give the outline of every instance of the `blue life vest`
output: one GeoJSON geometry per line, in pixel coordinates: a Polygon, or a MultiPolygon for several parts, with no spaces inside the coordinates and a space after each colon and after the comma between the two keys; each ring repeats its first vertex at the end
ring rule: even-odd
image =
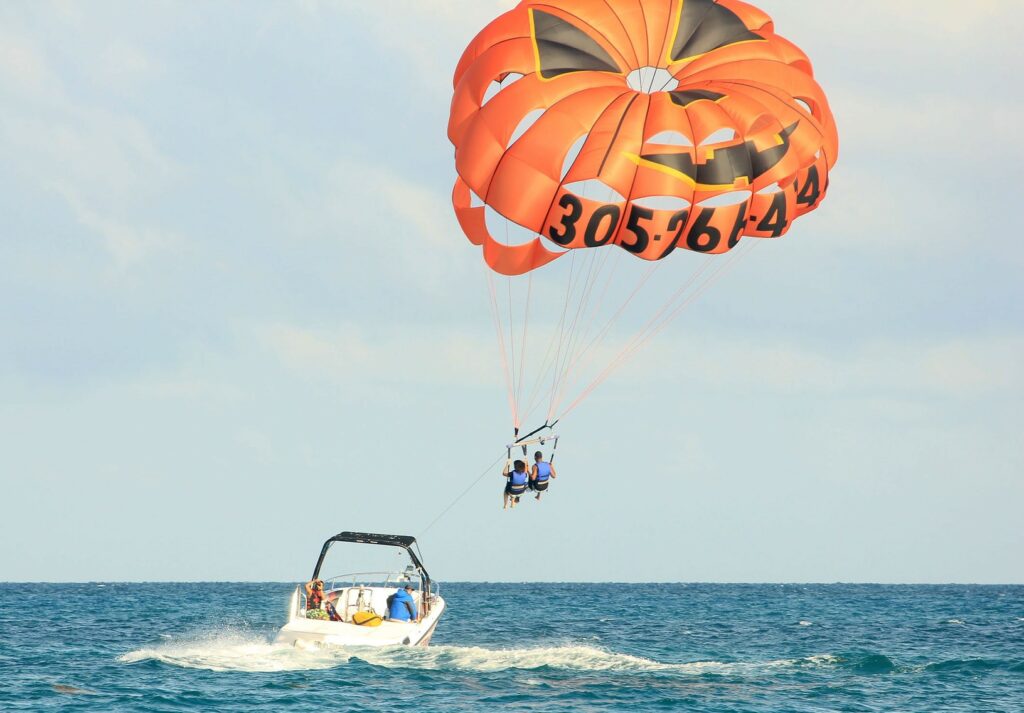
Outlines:
{"type": "Polygon", "coordinates": [[[509,482],[511,486],[516,487],[525,485],[528,480],[528,471],[525,470],[521,472],[513,470],[509,472],[509,482]]]}
{"type": "Polygon", "coordinates": [[[403,589],[401,589],[389,598],[389,619],[400,621],[408,621],[417,617],[417,608],[412,596],[403,589]]]}
{"type": "Polygon", "coordinates": [[[549,462],[542,461],[537,463],[536,462],[537,472],[536,482],[544,482],[548,480],[551,474],[551,466],[549,462]]]}

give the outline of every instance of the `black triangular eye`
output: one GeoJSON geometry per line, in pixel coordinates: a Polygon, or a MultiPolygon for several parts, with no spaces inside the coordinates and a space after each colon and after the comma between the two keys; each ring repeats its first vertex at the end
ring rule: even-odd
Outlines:
{"type": "Polygon", "coordinates": [[[740,18],[729,9],[712,0],[683,0],[679,23],[671,50],[670,59],[676,61],[691,58],[724,47],[741,42],[763,40],[764,38],[749,30],[740,18]]]}
{"type": "Polygon", "coordinates": [[[564,20],[551,14],[533,8],[531,15],[540,73],[543,79],[550,79],[567,73],[581,71],[603,71],[619,73],[622,71],[611,56],[593,39],[584,31],[564,20]]]}

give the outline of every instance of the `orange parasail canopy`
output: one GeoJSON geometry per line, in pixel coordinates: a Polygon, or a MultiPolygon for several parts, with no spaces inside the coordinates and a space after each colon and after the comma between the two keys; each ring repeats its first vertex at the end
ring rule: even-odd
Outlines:
{"type": "Polygon", "coordinates": [[[775,34],[772,20],[759,9],[738,0],[526,0],[493,21],[469,44],[456,70],[448,134],[456,150],[457,178],[452,198],[460,225],[471,242],[482,247],[486,263],[497,273],[516,276],[545,265],[571,249],[616,245],[646,260],[661,260],[680,247],[704,253],[726,253],[744,236],[778,237],[786,233],[796,218],[818,207],[828,188],[828,173],[839,155],[837,130],[824,93],[814,79],[809,59],[795,45],[775,34]],[[509,244],[492,236],[485,222],[485,206],[537,235],[523,244],[509,244]]]}

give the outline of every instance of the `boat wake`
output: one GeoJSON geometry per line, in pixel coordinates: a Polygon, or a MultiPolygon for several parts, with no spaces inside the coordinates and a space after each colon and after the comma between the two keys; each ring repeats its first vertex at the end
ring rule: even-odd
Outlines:
{"type": "Polygon", "coordinates": [[[117,660],[129,664],[152,661],[179,667],[214,671],[263,672],[328,669],[359,661],[375,666],[392,669],[486,672],[547,669],[628,673],[654,673],[745,675],[783,667],[808,667],[834,665],[839,658],[827,655],[759,662],[728,662],[704,661],[685,663],[667,663],[584,645],[574,645],[497,649],[443,645],[427,647],[394,647],[306,648],[270,643],[264,637],[236,632],[221,632],[198,637],[172,640],[126,653],[117,660]]]}
{"type": "Polygon", "coordinates": [[[343,664],[351,658],[351,654],[341,649],[304,649],[282,644],[271,644],[266,637],[250,633],[223,631],[185,638],[177,638],[129,652],[118,657],[118,661],[125,663],[136,663],[152,661],[179,667],[224,672],[230,671],[245,672],[270,672],[327,669],[343,664]]]}

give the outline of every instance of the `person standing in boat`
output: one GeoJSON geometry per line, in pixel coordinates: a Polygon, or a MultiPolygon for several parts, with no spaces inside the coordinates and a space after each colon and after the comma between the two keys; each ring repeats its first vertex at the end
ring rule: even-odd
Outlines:
{"type": "Polygon", "coordinates": [[[503,509],[507,509],[511,506],[513,509],[527,489],[529,480],[529,474],[526,469],[525,461],[515,460],[510,471],[510,464],[506,463],[501,475],[507,479],[503,497],[503,509]]]}
{"type": "Polygon", "coordinates": [[[552,464],[543,460],[543,455],[540,450],[534,453],[535,463],[531,469],[529,486],[531,490],[535,491],[536,495],[535,499],[539,501],[543,492],[547,491],[549,484],[549,480],[556,477],[556,472],[552,464]]]}
{"type": "Polygon", "coordinates": [[[310,619],[328,619],[329,615],[324,608],[324,582],[317,578],[306,583],[305,587],[306,595],[306,617],[310,619]]]}
{"type": "Polygon", "coordinates": [[[393,621],[416,621],[418,616],[416,604],[413,595],[414,590],[411,585],[406,585],[404,589],[400,589],[394,594],[387,598],[388,614],[388,618],[393,621]]]}

